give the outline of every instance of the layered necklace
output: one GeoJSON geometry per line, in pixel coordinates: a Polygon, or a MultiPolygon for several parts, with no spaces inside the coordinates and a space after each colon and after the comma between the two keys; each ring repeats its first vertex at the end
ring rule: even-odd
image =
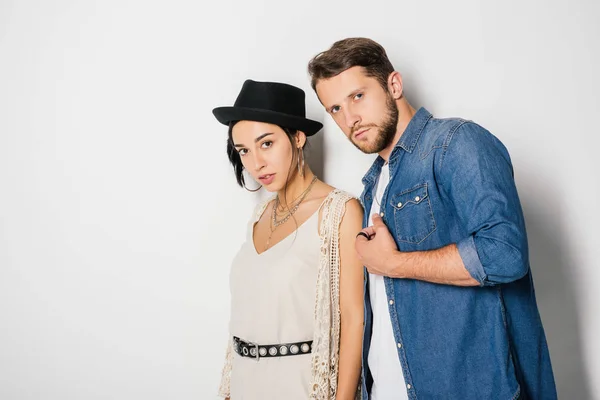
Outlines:
{"type": "Polygon", "coordinates": [[[281,204],[278,195],[276,198],[273,205],[272,214],[272,220],[270,226],[270,233],[266,244],[265,251],[269,248],[272,235],[277,228],[287,222],[293,215],[298,209],[303,200],[304,200],[310,191],[317,180],[317,176],[315,175],[305,190],[295,199],[290,204],[287,211],[282,216],[278,218],[277,213],[278,208],[285,210],[281,204]]]}

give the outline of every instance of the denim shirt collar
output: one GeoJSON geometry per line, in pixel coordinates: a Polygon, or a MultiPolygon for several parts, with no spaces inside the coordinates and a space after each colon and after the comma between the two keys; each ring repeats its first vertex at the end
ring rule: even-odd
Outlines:
{"type": "MultiPolygon", "coordinates": [[[[390,162],[399,155],[399,149],[402,149],[409,153],[412,153],[424,128],[428,121],[432,118],[432,114],[424,108],[422,106],[412,118],[394,148],[390,156],[390,162]]],[[[362,181],[365,186],[369,184],[374,184],[379,174],[384,163],[385,162],[381,156],[378,156],[367,173],[363,177],[362,181]]]]}

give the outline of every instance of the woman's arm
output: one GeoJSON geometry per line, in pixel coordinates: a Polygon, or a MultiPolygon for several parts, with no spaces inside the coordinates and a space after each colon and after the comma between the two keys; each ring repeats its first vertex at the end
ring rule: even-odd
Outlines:
{"type": "Polygon", "coordinates": [[[355,250],[355,239],[357,234],[362,228],[363,210],[361,205],[355,198],[347,202],[344,216],[341,223],[339,241],[340,265],[340,296],[341,330],[338,378],[336,400],[354,400],[359,382],[361,366],[364,308],[364,271],[363,266],[355,250]]]}

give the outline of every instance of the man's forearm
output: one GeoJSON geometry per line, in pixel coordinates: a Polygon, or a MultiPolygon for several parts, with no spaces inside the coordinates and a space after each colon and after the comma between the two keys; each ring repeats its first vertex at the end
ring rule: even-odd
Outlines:
{"type": "Polygon", "coordinates": [[[455,244],[452,244],[435,250],[411,252],[396,252],[391,260],[391,278],[415,279],[434,283],[459,286],[480,286],[479,282],[472,277],[465,267],[455,244]]]}

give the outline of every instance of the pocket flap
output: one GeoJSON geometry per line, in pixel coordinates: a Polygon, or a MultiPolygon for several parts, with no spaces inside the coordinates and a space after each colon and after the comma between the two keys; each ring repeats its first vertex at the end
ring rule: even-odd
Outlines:
{"type": "Polygon", "coordinates": [[[399,193],[391,195],[391,204],[395,209],[399,210],[403,208],[409,204],[418,204],[428,197],[427,184],[425,183],[399,193]]]}

